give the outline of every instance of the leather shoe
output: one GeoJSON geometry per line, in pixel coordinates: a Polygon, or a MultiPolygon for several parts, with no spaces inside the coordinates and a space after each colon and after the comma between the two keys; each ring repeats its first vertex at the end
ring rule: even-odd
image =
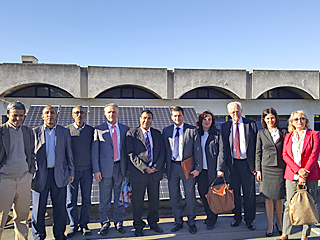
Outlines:
{"type": "Polygon", "coordinates": [[[176,232],[180,230],[183,226],[183,223],[179,224],[180,223],[175,223],[172,229],[171,228],[171,232],[176,232]]]}
{"type": "Polygon", "coordinates": [[[68,232],[67,235],[67,237],[71,238],[76,234],[77,230],[76,228],[72,227],[71,227],[68,232]]]}
{"type": "Polygon", "coordinates": [[[155,224],[149,227],[151,228],[149,229],[153,230],[158,233],[163,233],[163,229],[159,226],[157,225],[159,224],[155,224]]]}
{"type": "Polygon", "coordinates": [[[271,232],[266,231],[266,237],[271,237],[273,234],[273,232],[269,233],[271,232]]]}
{"type": "Polygon", "coordinates": [[[140,237],[143,236],[143,231],[141,230],[135,230],[135,235],[136,237],[140,237]]]}
{"type": "Polygon", "coordinates": [[[98,234],[102,235],[103,236],[107,235],[108,233],[109,227],[108,226],[104,226],[99,230],[98,234]]]}
{"type": "Polygon", "coordinates": [[[253,224],[255,223],[247,223],[247,228],[251,230],[255,230],[256,228],[257,227],[253,224]]]}
{"type": "Polygon", "coordinates": [[[241,220],[233,220],[231,224],[231,227],[237,227],[241,222],[241,220]]]}
{"type": "Polygon", "coordinates": [[[54,238],[57,240],[65,240],[68,238],[63,234],[61,235],[59,235],[54,238]]]}
{"type": "Polygon", "coordinates": [[[205,228],[207,231],[214,229],[214,225],[211,225],[207,224],[205,228]]]}
{"type": "Polygon", "coordinates": [[[117,225],[116,228],[117,231],[122,234],[126,233],[126,231],[122,225],[117,225]]]}
{"type": "Polygon", "coordinates": [[[191,225],[190,227],[189,225],[189,231],[192,235],[193,234],[197,233],[197,229],[195,225],[191,225]]]}
{"type": "Polygon", "coordinates": [[[91,231],[87,226],[85,227],[81,227],[81,231],[84,236],[88,236],[92,235],[91,231]]]}
{"type": "Polygon", "coordinates": [[[282,231],[278,228],[278,224],[276,223],[275,225],[277,230],[280,235],[282,235],[282,231]]]}

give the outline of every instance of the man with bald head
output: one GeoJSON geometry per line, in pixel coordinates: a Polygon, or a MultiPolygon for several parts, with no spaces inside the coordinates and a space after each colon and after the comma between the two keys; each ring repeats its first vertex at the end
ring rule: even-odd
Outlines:
{"type": "Polygon", "coordinates": [[[253,230],[256,228],[253,222],[255,218],[256,210],[255,183],[255,155],[257,131],[257,126],[255,122],[247,118],[242,117],[242,106],[240,102],[230,102],[227,106],[228,112],[232,119],[221,125],[221,130],[224,143],[226,162],[229,169],[231,180],[231,186],[234,191],[235,208],[233,211],[234,215],[234,219],[230,226],[236,227],[241,223],[242,219],[241,211],[242,207],[241,200],[241,188],[242,188],[244,204],[244,219],[248,229],[253,230]]]}
{"type": "Polygon", "coordinates": [[[91,148],[92,145],[94,128],[84,123],[84,120],[86,116],[86,112],[82,106],[75,106],[72,111],[72,116],[75,122],[65,127],[70,130],[72,147],[75,169],[75,177],[73,182],[68,184],[67,189],[67,210],[70,222],[70,227],[67,237],[73,237],[79,229],[83,235],[91,235],[91,232],[87,225],[90,219],[91,193],[93,178],[92,171],[91,148]],[[82,203],[80,212],[80,216],[78,216],[78,208],[77,203],[79,186],[80,186],[82,203]]]}
{"type": "Polygon", "coordinates": [[[66,220],[67,216],[66,207],[66,200],[67,184],[73,182],[74,178],[74,164],[73,155],[71,147],[71,138],[69,130],[61,126],[56,124],[58,115],[55,109],[51,106],[47,106],[43,109],[42,116],[44,124],[33,129],[35,140],[35,147],[37,170],[32,181],[32,202],[33,206],[32,215],[32,232],[35,240],[41,240],[46,238],[45,223],[45,217],[47,201],[49,192],[51,197],[53,208],[53,232],[55,239],[60,240],[66,239],[64,234],[66,227],[66,220]]]}

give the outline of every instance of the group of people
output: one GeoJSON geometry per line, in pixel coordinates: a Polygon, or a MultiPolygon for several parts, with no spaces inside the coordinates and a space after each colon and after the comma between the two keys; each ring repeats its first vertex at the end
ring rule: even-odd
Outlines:
{"type": "MultiPolygon", "coordinates": [[[[317,190],[317,182],[320,178],[320,171],[318,163],[319,151],[319,133],[311,130],[307,116],[301,111],[293,112],[289,119],[289,133],[279,127],[279,117],[273,108],[264,109],[261,119],[263,129],[259,131],[255,122],[242,116],[242,106],[240,102],[231,102],[226,106],[231,119],[222,124],[220,131],[216,126],[214,114],[208,111],[201,112],[195,127],[184,122],[184,111],[182,107],[174,107],[171,111],[172,125],[164,128],[162,132],[151,127],[154,114],[149,110],[143,110],[139,118],[140,126],[132,129],[118,122],[119,110],[117,105],[112,103],[105,106],[104,111],[106,122],[93,128],[83,122],[87,114],[82,106],[75,106],[72,111],[73,123],[65,127],[57,125],[58,114],[52,106],[46,106],[41,114],[44,124],[32,130],[22,124],[25,116],[25,106],[18,101],[7,105],[8,121],[0,127],[0,240],[12,203],[13,208],[16,239],[28,239],[28,215],[30,204],[28,200],[32,188],[32,233],[35,240],[46,239],[45,222],[46,207],[49,191],[53,207],[53,232],[55,239],[66,239],[65,235],[67,215],[70,221],[70,228],[66,237],[72,237],[80,232],[84,235],[92,235],[88,225],[90,217],[91,193],[93,176],[99,184],[99,215],[101,226],[99,234],[103,236],[107,235],[111,224],[110,212],[113,192],[113,220],[115,229],[121,234],[127,232],[123,225],[125,206],[118,201],[123,180],[128,175],[132,188],[132,206],[134,233],[136,237],[143,236],[143,229],[147,223],[142,219],[145,189],[148,195],[148,209],[147,222],[151,230],[161,234],[163,230],[159,225],[159,188],[161,179],[167,178],[171,205],[174,217],[174,224],[171,231],[177,233],[183,226],[183,218],[186,214],[189,231],[193,235],[198,231],[195,223],[196,209],[195,184],[198,184],[198,190],[207,216],[205,220],[206,230],[212,230],[219,216],[211,211],[205,195],[213,181],[217,184],[227,180],[234,193],[234,219],[231,223],[231,227],[237,227],[242,221],[242,206],[241,189],[243,194],[244,220],[248,229],[255,230],[256,201],[255,178],[260,182],[260,192],[265,198],[266,211],[269,224],[265,236],[272,237],[274,225],[273,221],[274,199],[277,219],[275,226],[281,235],[279,239],[287,239],[292,229],[288,216],[288,203],[295,192],[298,184],[307,185],[309,193],[314,196],[317,190]],[[194,161],[194,168],[190,173],[192,177],[186,178],[181,162],[191,157],[194,161]],[[182,208],[180,190],[180,180],[183,185],[186,205],[185,214],[182,208]],[[77,204],[79,186],[81,190],[82,203],[79,214],[77,204]],[[284,214],[282,201],[286,196],[286,201],[284,214]]],[[[303,226],[301,239],[306,239],[310,234],[310,225],[303,226]]]]}

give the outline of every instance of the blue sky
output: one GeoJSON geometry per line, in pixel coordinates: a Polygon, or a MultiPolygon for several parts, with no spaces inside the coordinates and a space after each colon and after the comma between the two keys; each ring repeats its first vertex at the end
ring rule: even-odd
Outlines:
{"type": "Polygon", "coordinates": [[[72,64],[83,66],[158,67],[171,69],[175,68],[252,69],[320,69],[320,0],[255,1],[243,0],[200,0],[196,1],[182,0],[92,0],[36,1],[19,0],[2,1],[0,9],[0,63],[21,62],[21,55],[34,55],[39,59],[39,63],[72,64]]]}

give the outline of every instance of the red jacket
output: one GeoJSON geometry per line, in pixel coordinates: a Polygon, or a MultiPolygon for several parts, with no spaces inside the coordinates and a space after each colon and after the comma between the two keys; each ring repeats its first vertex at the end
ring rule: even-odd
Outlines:
{"type": "Polygon", "coordinates": [[[319,155],[320,149],[320,136],[319,132],[311,130],[307,130],[304,141],[301,159],[301,167],[298,166],[294,161],[292,150],[292,133],[287,133],[284,140],[283,147],[283,160],[287,163],[285,171],[284,178],[288,180],[294,180],[294,174],[297,174],[299,169],[304,168],[310,171],[310,172],[306,180],[311,181],[320,180],[320,170],[318,162],[319,155]]]}

